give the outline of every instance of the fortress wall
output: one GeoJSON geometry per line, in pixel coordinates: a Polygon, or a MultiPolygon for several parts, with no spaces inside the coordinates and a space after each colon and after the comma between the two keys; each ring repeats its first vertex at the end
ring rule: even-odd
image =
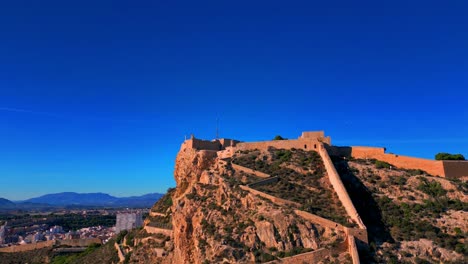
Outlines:
{"type": "Polygon", "coordinates": [[[281,205],[290,205],[299,207],[301,204],[294,202],[286,200],[267,194],[248,187],[243,185],[240,185],[239,187],[244,190],[249,192],[255,195],[257,195],[267,199],[276,204],[281,205]]]}
{"type": "MultiPolygon", "coordinates": [[[[420,169],[432,175],[437,176],[445,177],[446,173],[444,170],[444,165],[442,161],[438,161],[432,160],[399,155],[393,154],[389,154],[385,153],[385,148],[365,147],[358,146],[348,147],[339,147],[327,146],[327,149],[331,155],[336,155],[356,158],[361,159],[375,159],[389,163],[399,168],[408,169],[420,169]]],[[[458,173],[454,171],[453,174],[458,176],[458,173]]]]}
{"type": "MultiPolygon", "coordinates": [[[[348,246],[348,242],[346,241],[341,243],[335,248],[328,249],[326,248],[322,248],[314,251],[296,255],[291,257],[287,257],[280,260],[279,264],[280,263],[285,264],[309,263],[318,263],[333,254],[339,254],[347,251],[348,246]]],[[[267,262],[271,264],[278,263],[277,261],[267,262]]]]}
{"type": "Polygon", "coordinates": [[[398,155],[394,154],[388,154],[384,153],[385,149],[383,148],[356,147],[352,147],[351,155],[355,158],[370,159],[375,159],[387,162],[399,168],[408,169],[419,169],[423,170],[432,175],[445,177],[443,162],[439,161],[432,160],[398,155]]]}
{"type": "Polygon", "coordinates": [[[146,231],[147,232],[151,234],[155,234],[160,233],[165,235],[168,236],[172,237],[173,233],[174,232],[170,229],[165,229],[154,227],[149,226],[145,226],[144,228],[146,231]]]}
{"type": "Polygon", "coordinates": [[[57,241],[51,240],[50,241],[46,241],[29,244],[22,245],[18,245],[2,248],[0,248],[0,252],[5,253],[10,253],[27,251],[39,249],[49,247],[51,247],[56,244],[54,243],[57,241]]]}
{"type": "Polygon", "coordinates": [[[315,139],[315,140],[319,139],[323,142],[328,144],[331,145],[331,139],[328,135],[328,137],[325,137],[324,131],[313,131],[309,132],[302,132],[302,134],[300,137],[300,139],[315,139]]]}
{"type": "Polygon", "coordinates": [[[350,218],[356,222],[361,229],[366,229],[365,225],[364,225],[347,192],[329,156],[326,149],[323,144],[321,144],[319,150],[320,155],[323,161],[330,181],[341,202],[344,207],[350,218]]]}
{"type": "Polygon", "coordinates": [[[321,226],[335,229],[344,230],[345,230],[345,227],[340,224],[313,214],[304,211],[298,210],[294,210],[295,213],[299,216],[315,224],[317,224],[321,226]]]}
{"type": "Polygon", "coordinates": [[[275,183],[279,181],[279,178],[277,177],[271,177],[269,178],[264,180],[258,181],[254,183],[246,185],[249,187],[252,188],[268,184],[273,183],[275,183]]]}
{"type": "Polygon", "coordinates": [[[236,170],[242,171],[248,174],[252,174],[258,177],[265,178],[269,178],[270,176],[270,175],[265,173],[248,168],[232,163],[231,164],[232,168],[234,168],[236,170]]]}
{"type": "Polygon", "coordinates": [[[347,236],[352,236],[356,238],[360,241],[366,244],[368,244],[368,236],[367,229],[357,228],[351,228],[345,227],[345,232],[349,235],[347,236]]]}
{"type": "Polygon", "coordinates": [[[114,246],[117,251],[120,262],[124,263],[123,262],[125,261],[125,257],[120,247],[117,243],[114,243],[114,246]]]}
{"type": "Polygon", "coordinates": [[[235,146],[237,150],[253,150],[257,149],[263,151],[267,151],[269,147],[273,147],[279,149],[291,149],[293,148],[307,150],[317,150],[320,142],[315,139],[302,139],[300,140],[276,140],[272,141],[254,142],[247,142],[239,143],[235,146]]]}
{"type": "Polygon", "coordinates": [[[193,138],[188,140],[187,141],[190,147],[195,149],[202,150],[214,150],[216,151],[221,150],[221,144],[217,141],[200,140],[198,139],[193,138]]]}
{"type": "Polygon", "coordinates": [[[358,252],[355,239],[354,236],[348,236],[347,243],[348,241],[348,252],[350,255],[352,259],[353,264],[360,264],[360,261],[358,252]]]}
{"type": "Polygon", "coordinates": [[[442,161],[445,175],[448,178],[458,178],[466,176],[468,176],[468,161],[442,161]]]}

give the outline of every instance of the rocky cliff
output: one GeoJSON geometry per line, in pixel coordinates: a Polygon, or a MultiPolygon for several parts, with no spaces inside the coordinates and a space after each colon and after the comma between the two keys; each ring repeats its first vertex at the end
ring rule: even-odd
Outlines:
{"type": "MultiPolygon", "coordinates": [[[[343,262],[350,261],[345,244],[346,235],[342,229],[324,226],[307,220],[295,214],[294,207],[283,205],[244,190],[241,187],[264,179],[233,168],[233,161],[249,166],[251,161],[261,164],[266,172],[272,171],[288,173],[298,178],[293,183],[285,179],[270,190],[262,185],[263,191],[274,194],[286,185],[293,192],[307,174],[316,174],[317,181],[323,181],[323,185],[329,185],[323,177],[323,165],[316,152],[286,152],[291,162],[287,162],[279,151],[237,153],[233,158],[223,159],[219,158],[216,151],[198,150],[182,145],[177,157],[174,176],[178,186],[160,200],[153,208],[150,216],[146,221],[146,232],[150,231],[155,234],[147,235],[145,242],[134,248],[130,262],[191,263],[213,263],[266,262],[323,248],[336,249],[337,253],[330,257],[343,262]],[[150,244],[151,236],[157,236],[162,229],[171,230],[172,234],[167,236],[158,235],[166,241],[160,241],[152,249],[144,244],[150,244]],[[315,157],[316,168],[311,168],[311,161],[306,158],[311,153],[315,157]],[[302,155],[304,165],[297,166],[293,159],[302,155]],[[159,254],[148,254],[148,252],[156,252],[159,247],[159,254]]],[[[327,192],[322,199],[330,198],[328,205],[334,208],[334,204],[344,213],[337,202],[332,200],[337,198],[327,192]]],[[[300,191],[315,192],[311,185],[309,190],[301,187],[300,191]]],[[[295,195],[288,193],[291,198],[296,199],[295,195]]],[[[342,217],[342,221],[346,223],[346,217],[342,217]]],[[[300,194],[298,199],[304,198],[300,194]]],[[[330,212],[324,209],[325,214],[330,212]]]]}

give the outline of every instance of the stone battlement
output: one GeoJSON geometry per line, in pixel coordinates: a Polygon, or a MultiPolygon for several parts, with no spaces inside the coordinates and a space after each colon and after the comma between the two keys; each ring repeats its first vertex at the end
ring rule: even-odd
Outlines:
{"type": "Polygon", "coordinates": [[[330,136],[325,136],[324,131],[310,131],[301,133],[303,134],[297,139],[264,141],[254,142],[243,142],[231,139],[216,139],[212,141],[197,139],[193,136],[182,144],[186,147],[198,150],[214,151],[219,152],[218,156],[224,158],[232,156],[236,151],[257,150],[265,151],[272,147],[279,149],[293,149],[314,150],[318,151],[321,144],[325,146],[329,155],[335,155],[363,159],[377,159],[391,164],[399,168],[408,169],[420,169],[434,176],[453,178],[468,177],[468,161],[442,161],[419,158],[386,153],[386,149],[379,147],[371,147],[349,146],[344,147],[332,146],[330,136]]]}

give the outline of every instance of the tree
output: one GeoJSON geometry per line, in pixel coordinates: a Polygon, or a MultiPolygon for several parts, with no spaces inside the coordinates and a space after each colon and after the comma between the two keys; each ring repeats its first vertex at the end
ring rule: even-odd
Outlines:
{"type": "Polygon", "coordinates": [[[465,160],[465,157],[461,154],[453,154],[442,152],[435,155],[435,157],[436,160],[465,160]]]}
{"type": "Polygon", "coordinates": [[[281,137],[283,136],[277,135],[276,135],[273,140],[286,140],[286,138],[281,137]]]}

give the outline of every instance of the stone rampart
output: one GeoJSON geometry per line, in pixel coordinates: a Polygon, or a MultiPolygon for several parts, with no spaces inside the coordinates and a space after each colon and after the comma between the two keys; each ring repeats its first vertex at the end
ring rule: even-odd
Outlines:
{"type": "Polygon", "coordinates": [[[358,252],[355,239],[354,236],[350,235],[352,236],[348,236],[347,243],[348,241],[348,252],[352,258],[353,264],[360,264],[360,261],[358,252]]]}
{"type": "Polygon", "coordinates": [[[444,170],[444,173],[447,178],[455,178],[468,177],[468,161],[442,161],[444,170]]]}
{"type": "Polygon", "coordinates": [[[412,157],[385,153],[385,148],[367,147],[354,146],[352,147],[333,147],[328,146],[327,148],[330,152],[330,154],[351,157],[361,159],[374,159],[386,162],[399,168],[408,169],[419,169],[425,171],[430,174],[436,176],[452,178],[455,178],[463,176],[468,176],[468,162],[460,161],[450,164],[451,162],[426,159],[412,157]]]}
{"type": "Polygon", "coordinates": [[[320,142],[316,139],[299,139],[297,140],[276,140],[272,141],[252,142],[243,142],[236,145],[236,150],[253,150],[257,149],[263,151],[267,151],[271,147],[279,149],[289,149],[296,148],[294,149],[313,150],[317,150],[318,146],[320,142]]]}
{"type": "Polygon", "coordinates": [[[258,181],[254,183],[246,185],[249,186],[247,187],[253,188],[268,184],[275,183],[277,183],[279,181],[279,177],[274,176],[276,177],[271,177],[264,180],[258,181]]]}
{"type": "Polygon", "coordinates": [[[345,227],[338,223],[332,221],[313,214],[304,211],[298,210],[293,211],[299,216],[315,224],[317,224],[321,226],[335,229],[344,230],[345,230],[345,227]]]}
{"type": "Polygon", "coordinates": [[[360,241],[366,244],[368,244],[368,236],[367,229],[357,228],[351,228],[345,227],[345,232],[348,236],[352,236],[356,238],[360,241]]]}
{"type": "Polygon", "coordinates": [[[351,200],[342,182],[340,177],[335,168],[330,158],[326,149],[322,143],[319,149],[319,153],[323,161],[330,181],[341,202],[349,216],[353,221],[355,221],[361,229],[366,229],[366,228],[360,217],[351,200]]]}
{"type": "Polygon", "coordinates": [[[248,174],[252,174],[258,177],[265,178],[269,178],[270,176],[271,175],[262,172],[245,167],[232,163],[231,164],[232,168],[236,170],[244,172],[248,174]]]}
{"type": "Polygon", "coordinates": [[[276,204],[281,205],[287,205],[299,207],[301,204],[283,199],[264,193],[254,189],[248,187],[243,185],[240,185],[239,187],[244,190],[256,195],[260,196],[269,200],[276,204]]]}
{"type": "Polygon", "coordinates": [[[151,234],[155,234],[160,233],[165,235],[168,236],[172,237],[173,233],[174,232],[170,229],[165,229],[149,226],[145,226],[144,228],[146,231],[147,232],[151,234]]]}
{"type": "Polygon", "coordinates": [[[307,263],[318,263],[328,257],[334,254],[339,254],[348,251],[348,243],[349,242],[345,241],[340,243],[336,247],[328,249],[329,248],[323,248],[313,251],[297,255],[290,257],[283,258],[278,261],[266,262],[271,264],[276,263],[288,264],[307,263]]]}
{"type": "Polygon", "coordinates": [[[118,254],[118,256],[121,264],[122,263],[125,261],[125,257],[120,247],[117,243],[114,243],[114,246],[118,254]]]}

